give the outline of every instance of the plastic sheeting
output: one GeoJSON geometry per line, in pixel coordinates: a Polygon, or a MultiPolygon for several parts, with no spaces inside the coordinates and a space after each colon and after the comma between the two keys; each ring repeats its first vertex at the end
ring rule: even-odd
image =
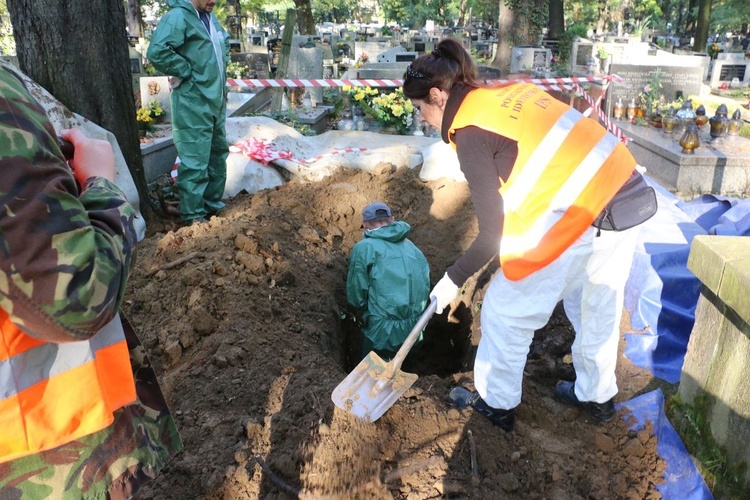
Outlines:
{"type": "Polygon", "coordinates": [[[627,408],[632,414],[636,421],[630,427],[635,430],[640,430],[644,428],[647,421],[652,422],[657,441],[657,453],[665,460],[666,468],[663,478],[665,482],[656,487],[664,499],[697,500],[712,499],[713,497],[708,487],[700,474],[677,433],[668,420],[664,412],[664,398],[660,389],[653,391],[616,405],[618,409],[622,407],[627,408]]]}
{"type": "Polygon", "coordinates": [[[698,234],[750,235],[750,200],[711,195],[705,195],[689,202],[683,202],[647,177],[647,181],[656,189],[659,206],[658,214],[642,225],[640,239],[625,292],[625,306],[630,315],[632,330],[643,333],[626,334],[627,346],[624,354],[638,366],[649,370],[657,377],[671,383],[679,382],[682,365],[695,318],[695,311],[702,283],[687,269],[687,261],[693,237],[698,234]]]}
{"type": "Polygon", "coordinates": [[[636,365],[649,370],[657,377],[672,383],[678,383],[688,340],[694,321],[694,314],[700,290],[700,282],[687,268],[687,260],[692,239],[696,234],[706,234],[705,230],[677,206],[678,199],[647,177],[647,181],[656,189],[659,208],[657,214],[641,226],[641,232],[625,292],[625,308],[629,312],[632,329],[644,333],[626,334],[627,345],[624,353],[636,365]]]}

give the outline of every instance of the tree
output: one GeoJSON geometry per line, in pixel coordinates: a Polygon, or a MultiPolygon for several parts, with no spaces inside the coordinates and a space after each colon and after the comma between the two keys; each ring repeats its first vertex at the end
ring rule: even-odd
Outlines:
{"type": "Polygon", "coordinates": [[[142,37],[142,17],[141,4],[140,0],[127,0],[127,19],[128,35],[142,37]]]}
{"type": "Polygon", "coordinates": [[[311,4],[310,0],[293,0],[297,11],[297,20],[299,31],[301,35],[316,35],[316,30],[313,17],[311,4]]]}
{"type": "Polygon", "coordinates": [[[549,16],[547,37],[554,40],[559,39],[565,29],[564,17],[563,0],[549,0],[549,16]]]}
{"type": "Polygon", "coordinates": [[[698,13],[696,21],[696,30],[695,32],[693,50],[696,52],[705,52],[710,25],[711,10],[712,4],[711,0],[699,0],[698,5],[698,13]]]}
{"type": "Polygon", "coordinates": [[[514,11],[508,6],[504,0],[499,0],[498,33],[498,45],[495,57],[491,65],[501,70],[502,74],[506,74],[509,72],[511,56],[513,29],[515,18],[514,11]]]}
{"type": "Polygon", "coordinates": [[[496,56],[491,65],[505,72],[509,71],[512,46],[519,45],[536,45],[541,37],[543,28],[547,23],[548,8],[545,0],[499,0],[498,33],[499,41],[496,56]]]}
{"type": "Polygon", "coordinates": [[[20,68],[32,79],[46,89],[68,108],[113,133],[122,151],[140,196],[142,215],[148,219],[151,215],[136,123],[135,104],[129,58],[124,7],[122,0],[69,0],[62,2],[55,0],[6,0],[14,31],[20,68]]]}

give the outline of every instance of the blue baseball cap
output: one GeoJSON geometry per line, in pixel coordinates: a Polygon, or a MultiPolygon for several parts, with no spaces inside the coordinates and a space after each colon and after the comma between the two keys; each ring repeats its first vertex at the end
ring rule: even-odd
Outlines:
{"type": "Polygon", "coordinates": [[[363,209],[362,214],[362,221],[365,222],[385,217],[391,217],[392,215],[391,209],[384,203],[380,202],[374,202],[369,204],[363,209]]]}

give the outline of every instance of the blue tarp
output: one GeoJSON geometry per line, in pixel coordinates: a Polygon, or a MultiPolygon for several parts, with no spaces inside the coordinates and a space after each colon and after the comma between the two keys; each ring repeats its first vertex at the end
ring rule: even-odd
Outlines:
{"type": "Polygon", "coordinates": [[[700,234],[750,235],[750,200],[706,195],[689,202],[683,202],[647,177],[650,184],[656,189],[659,206],[658,214],[642,225],[639,243],[625,292],[625,304],[634,331],[643,333],[627,334],[625,355],[638,366],[649,370],[657,377],[671,383],[678,383],[689,336],[692,330],[701,283],[687,268],[687,260],[693,236],[700,234]]]}
{"type": "Polygon", "coordinates": [[[706,500],[714,498],[696,467],[678,435],[664,413],[664,400],[662,391],[658,389],[617,405],[618,409],[624,407],[630,410],[636,421],[631,425],[632,429],[639,430],[643,429],[647,421],[652,422],[657,440],[657,453],[665,460],[666,468],[663,478],[665,482],[656,487],[664,499],[695,500],[706,500]]]}
{"type": "MultiPolygon", "coordinates": [[[[678,383],[690,334],[692,330],[701,283],[686,267],[692,239],[698,234],[750,236],[750,200],[711,195],[704,195],[689,202],[683,202],[647,177],[647,181],[656,189],[659,207],[658,213],[643,225],[625,293],[625,305],[634,333],[626,334],[625,354],[636,365],[651,371],[654,376],[673,384],[678,383]]],[[[638,421],[633,428],[643,428],[646,421],[652,421],[658,441],[657,452],[666,461],[665,483],[657,487],[664,498],[698,500],[713,498],[708,488],[676,432],[664,414],[662,392],[658,390],[617,405],[629,408],[638,421]]]]}

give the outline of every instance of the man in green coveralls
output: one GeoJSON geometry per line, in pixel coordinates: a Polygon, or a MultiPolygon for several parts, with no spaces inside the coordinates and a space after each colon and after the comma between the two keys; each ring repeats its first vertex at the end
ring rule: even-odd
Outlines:
{"type": "Polygon", "coordinates": [[[157,70],[171,77],[173,91],[171,95],[173,138],[180,160],[177,179],[181,217],[185,223],[202,222],[224,208],[222,200],[226,181],[226,162],[228,151],[225,127],[226,117],[226,67],[229,49],[228,35],[212,12],[216,0],[169,0],[170,11],[162,17],[154,33],[146,55],[157,70]]]}

